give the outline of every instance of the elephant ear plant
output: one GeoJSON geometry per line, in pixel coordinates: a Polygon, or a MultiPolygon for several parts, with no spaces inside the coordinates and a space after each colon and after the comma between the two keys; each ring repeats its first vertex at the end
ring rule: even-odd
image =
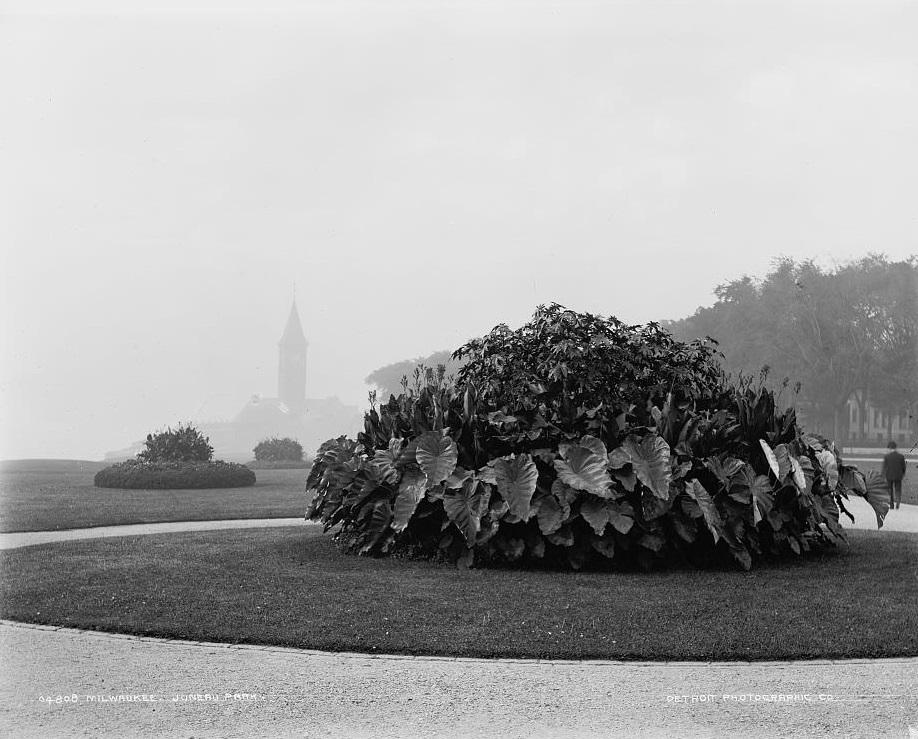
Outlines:
{"type": "Polygon", "coordinates": [[[731,562],[746,570],[763,557],[795,555],[845,539],[839,519],[849,492],[865,497],[875,509],[880,525],[887,510],[877,477],[843,464],[830,441],[802,432],[793,408],[779,411],[773,393],[746,376],[733,383],[723,373],[713,341],[678,342],[655,323],[640,327],[551,305],[539,307],[530,322],[514,332],[503,324],[457,350],[453,358],[466,360],[456,379],[445,378],[443,369],[416,371],[413,385],[404,377],[402,393],[378,404],[374,396],[357,441],[343,437],[327,441],[318,451],[306,485],[313,498],[306,516],[336,530],[339,542],[350,551],[377,556],[396,553],[445,558],[463,566],[542,562],[574,568],[615,566],[651,568],[680,563],[703,567],[731,562]]]}

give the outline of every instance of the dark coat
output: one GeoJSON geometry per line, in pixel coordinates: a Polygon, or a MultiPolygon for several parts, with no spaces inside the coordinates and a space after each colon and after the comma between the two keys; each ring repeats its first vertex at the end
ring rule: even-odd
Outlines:
{"type": "Polygon", "coordinates": [[[882,467],[882,473],[888,481],[900,481],[904,478],[906,469],[906,461],[904,456],[900,453],[896,451],[891,451],[884,456],[882,467]]]}

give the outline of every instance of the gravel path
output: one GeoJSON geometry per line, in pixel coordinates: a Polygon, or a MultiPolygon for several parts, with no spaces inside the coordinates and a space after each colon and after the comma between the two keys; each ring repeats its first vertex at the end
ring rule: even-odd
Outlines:
{"type": "Polygon", "coordinates": [[[6,668],[0,681],[0,704],[5,736],[18,737],[385,737],[741,737],[910,737],[909,726],[918,727],[918,660],[749,664],[552,662],[373,657],[147,639],[20,625],[0,622],[0,657],[6,668]]]}
{"type": "Polygon", "coordinates": [[[301,516],[296,518],[240,519],[205,521],[173,522],[95,527],[88,528],[0,534],[0,550],[40,544],[83,539],[192,531],[224,529],[270,527],[295,525],[314,526],[319,524],[305,521],[301,516]]]}
{"type": "MultiPolygon", "coordinates": [[[[644,663],[472,660],[333,654],[290,649],[183,642],[0,622],[0,737],[179,737],[198,739],[217,737],[472,737],[538,739],[542,737],[852,737],[918,737],[918,659],[772,663],[644,663]]],[[[193,522],[0,535],[0,548],[90,537],[256,526],[307,525],[299,519],[193,522]]],[[[891,512],[883,529],[918,532],[918,507],[910,506],[891,512]]],[[[877,528],[870,511],[851,506],[859,528],[877,528]]]]}

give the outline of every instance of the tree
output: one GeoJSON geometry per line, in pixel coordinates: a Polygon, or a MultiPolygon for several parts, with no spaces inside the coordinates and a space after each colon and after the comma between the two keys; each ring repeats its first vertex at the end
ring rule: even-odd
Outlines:
{"type": "Polygon", "coordinates": [[[763,281],[744,277],[717,287],[715,306],[699,309],[692,317],[667,324],[677,337],[712,336],[723,345],[726,365],[731,371],[752,373],[769,366],[773,384],[785,377],[801,382],[801,400],[816,431],[825,425],[837,439],[847,435],[847,401],[853,396],[860,405],[862,424],[868,400],[900,408],[903,396],[914,398],[916,317],[915,303],[918,284],[915,259],[893,264],[881,255],[872,255],[827,271],[811,260],[799,262],[787,257],[778,260],[763,281]]]}

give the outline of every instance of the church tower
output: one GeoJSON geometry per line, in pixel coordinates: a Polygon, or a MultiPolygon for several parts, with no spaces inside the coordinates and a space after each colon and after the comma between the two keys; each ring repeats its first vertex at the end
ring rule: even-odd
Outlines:
{"type": "Polygon", "coordinates": [[[278,399],[295,413],[300,414],[304,413],[306,408],[306,376],[308,343],[304,335],[294,298],[288,318],[279,346],[278,399]]]}

